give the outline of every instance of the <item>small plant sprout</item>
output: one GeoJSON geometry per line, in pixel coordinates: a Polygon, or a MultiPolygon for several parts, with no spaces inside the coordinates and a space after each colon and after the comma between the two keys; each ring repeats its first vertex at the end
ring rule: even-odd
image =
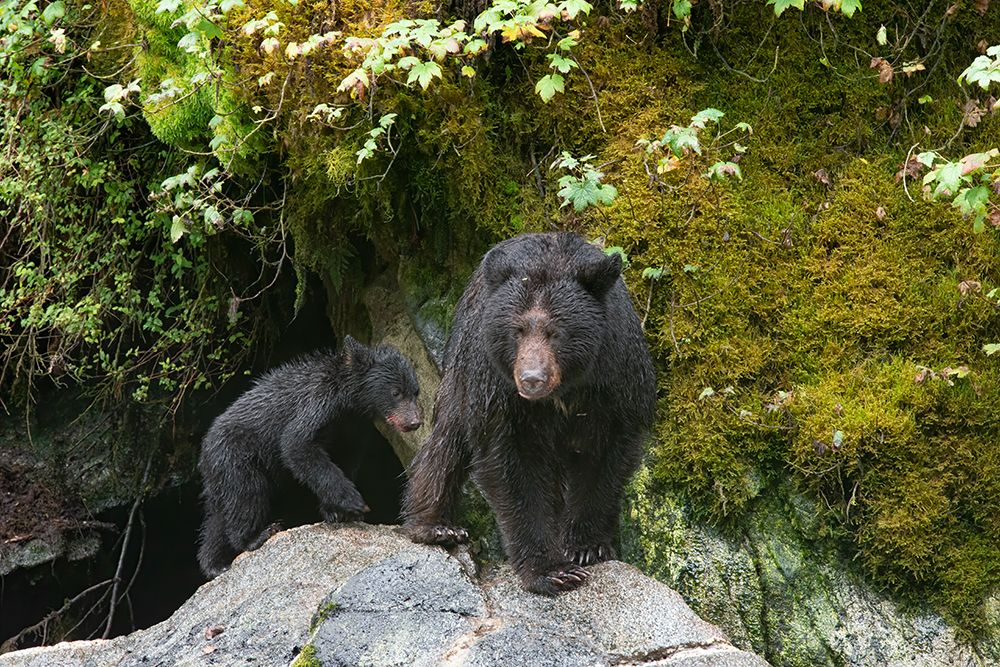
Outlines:
{"type": "Polygon", "coordinates": [[[568,152],[564,151],[561,156],[552,163],[550,169],[561,169],[571,172],[561,176],[558,182],[559,188],[558,195],[562,201],[562,207],[572,204],[575,211],[579,212],[591,206],[611,204],[617,196],[617,189],[612,185],[603,183],[604,174],[595,167],[590,164],[595,156],[589,155],[579,158],[575,158],[568,152]]]}
{"type": "Polygon", "coordinates": [[[686,126],[671,125],[658,140],[641,139],[636,142],[636,147],[646,155],[656,159],[654,176],[649,164],[644,157],[647,170],[653,182],[661,186],[665,185],[658,177],[680,168],[691,155],[700,156],[707,150],[717,155],[725,150],[731,150],[734,155],[731,160],[715,160],[702,175],[715,183],[734,178],[742,181],[743,175],[737,162],[747,149],[745,142],[752,134],[752,126],[743,122],[738,123],[730,130],[717,134],[708,141],[712,126],[718,126],[726,114],[718,109],[707,108],[694,115],[686,126]]]}
{"type": "Polygon", "coordinates": [[[398,114],[390,113],[382,116],[379,120],[378,125],[368,132],[368,137],[361,149],[356,152],[357,162],[359,165],[366,160],[373,157],[378,147],[378,141],[383,138],[394,159],[398,151],[392,144],[390,133],[398,114]]]}
{"type": "Polygon", "coordinates": [[[124,104],[132,94],[140,92],[140,80],[136,79],[125,85],[117,84],[113,84],[105,88],[104,93],[105,103],[99,108],[99,112],[110,112],[116,119],[121,120],[124,116],[124,104]]]}
{"type": "Polygon", "coordinates": [[[935,151],[927,151],[917,154],[909,164],[913,170],[924,168],[931,170],[924,175],[922,183],[925,198],[932,200],[950,198],[953,207],[959,211],[965,219],[972,220],[973,230],[977,233],[984,231],[987,218],[994,227],[1000,225],[1000,210],[990,199],[1000,179],[1000,150],[995,148],[984,152],[969,154],[956,161],[946,161],[935,151]]]}

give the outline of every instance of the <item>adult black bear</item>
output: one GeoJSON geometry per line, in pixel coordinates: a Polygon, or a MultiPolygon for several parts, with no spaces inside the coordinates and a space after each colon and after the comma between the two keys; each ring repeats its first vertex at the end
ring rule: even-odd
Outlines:
{"type": "Polygon", "coordinates": [[[422,422],[416,399],[420,390],[413,367],[395,348],[384,346],[369,348],[346,336],[342,352],[322,352],[309,355],[269,371],[214,421],[203,440],[199,465],[204,484],[203,499],[205,512],[198,557],[202,572],[211,579],[227,568],[235,554],[259,547],[273,531],[268,526],[274,482],[285,467],[320,500],[320,515],[328,522],[359,519],[368,508],[358,491],[342,470],[333,463],[325,447],[331,444],[342,447],[357,446],[351,442],[336,442],[352,418],[383,419],[403,433],[418,428],[422,422]]]}
{"type": "Polygon", "coordinates": [[[640,323],[620,276],[621,258],[606,255],[574,233],[526,234],[498,244],[485,255],[459,303],[446,352],[444,374],[435,404],[433,431],[410,467],[403,530],[417,542],[451,544],[468,539],[464,530],[453,525],[453,511],[469,470],[496,514],[508,555],[525,588],[545,595],[577,587],[588,576],[580,566],[613,557],[623,487],[641,459],[643,437],[652,424],[655,404],[655,377],[640,323]]]}

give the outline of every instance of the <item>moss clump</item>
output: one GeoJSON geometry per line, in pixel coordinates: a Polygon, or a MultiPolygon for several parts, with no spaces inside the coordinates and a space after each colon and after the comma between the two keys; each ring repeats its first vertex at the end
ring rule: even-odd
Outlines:
{"type": "Polygon", "coordinates": [[[316,650],[314,646],[310,644],[306,644],[301,650],[292,663],[292,667],[322,667],[322,664],[316,655],[316,650]]]}
{"type": "Polygon", "coordinates": [[[312,618],[310,624],[310,633],[315,632],[323,623],[334,615],[338,608],[338,604],[335,602],[325,602],[317,609],[312,618]]]}

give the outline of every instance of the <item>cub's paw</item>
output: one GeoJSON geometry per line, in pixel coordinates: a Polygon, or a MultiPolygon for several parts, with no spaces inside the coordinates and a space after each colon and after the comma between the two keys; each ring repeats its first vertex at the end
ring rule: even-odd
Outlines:
{"type": "Polygon", "coordinates": [[[468,542],[469,538],[467,531],[462,528],[445,525],[438,525],[404,524],[402,531],[413,541],[419,543],[451,546],[468,542]]]}
{"type": "Polygon", "coordinates": [[[568,548],[564,555],[567,559],[578,565],[585,566],[608,560],[614,560],[617,555],[615,549],[609,544],[592,544],[594,545],[579,546],[568,548]]]}
{"type": "Polygon", "coordinates": [[[369,512],[370,508],[362,502],[358,505],[327,505],[321,506],[320,511],[323,520],[328,523],[342,523],[347,522],[362,521],[365,513],[369,512]]]}
{"type": "Polygon", "coordinates": [[[531,592],[544,595],[554,595],[561,592],[572,590],[582,585],[590,576],[586,570],[573,563],[568,563],[557,568],[540,575],[531,575],[523,579],[523,585],[525,589],[531,592]]]}
{"type": "Polygon", "coordinates": [[[214,566],[206,568],[203,572],[205,576],[209,581],[215,578],[225,572],[229,569],[228,565],[223,566],[214,566]]]}
{"type": "Polygon", "coordinates": [[[255,550],[262,546],[266,541],[279,532],[283,531],[283,525],[279,522],[274,522],[269,525],[253,540],[249,543],[245,549],[245,551],[250,551],[255,550]]]}

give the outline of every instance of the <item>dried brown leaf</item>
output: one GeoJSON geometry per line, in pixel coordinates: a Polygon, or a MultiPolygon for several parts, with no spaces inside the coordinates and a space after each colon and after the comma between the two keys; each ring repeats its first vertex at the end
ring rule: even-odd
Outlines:
{"type": "Polygon", "coordinates": [[[879,70],[879,81],[883,84],[889,83],[893,77],[893,69],[891,64],[883,58],[879,57],[875,57],[871,59],[870,68],[879,70]]]}
{"type": "Polygon", "coordinates": [[[905,164],[902,164],[896,174],[896,181],[898,182],[902,180],[904,176],[911,179],[915,179],[919,177],[924,166],[913,157],[909,158],[905,164]]]}
{"type": "Polygon", "coordinates": [[[969,99],[965,104],[963,109],[964,113],[963,119],[963,123],[966,127],[975,128],[988,111],[979,105],[978,100],[973,99],[969,99]]]}
{"type": "Polygon", "coordinates": [[[958,288],[961,295],[965,296],[972,292],[981,292],[981,283],[973,280],[967,280],[959,283],[958,288]]]}

